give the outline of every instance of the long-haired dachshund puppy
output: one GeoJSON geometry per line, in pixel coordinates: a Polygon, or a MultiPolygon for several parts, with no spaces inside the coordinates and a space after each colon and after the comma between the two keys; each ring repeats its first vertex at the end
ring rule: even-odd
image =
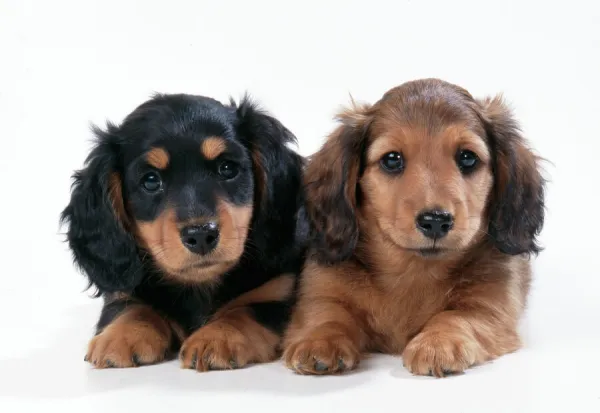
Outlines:
{"type": "Polygon", "coordinates": [[[529,256],[540,251],[536,238],[542,228],[544,216],[544,181],[539,171],[538,159],[527,147],[513,116],[500,96],[479,100],[472,97],[466,90],[440,80],[430,79],[409,82],[390,90],[374,105],[355,106],[338,115],[341,124],[329,137],[321,150],[312,157],[305,172],[307,207],[313,235],[310,253],[300,283],[297,304],[284,340],[284,359],[289,368],[303,374],[331,374],[354,368],[366,351],[402,355],[404,366],[414,374],[441,376],[463,370],[520,348],[517,325],[526,303],[531,275],[529,256]]]}
{"type": "Polygon", "coordinates": [[[97,141],[82,170],[75,173],[70,202],[63,212],[62,220],[69,223],[67,238],[75,261],[104,300],[104,305],[85,359],[98,368],[135,366],[159,362],[179,351],[182,367],[203,371],[211,369],[229,369],[276,359],[283,330],[289,317],[296,277],[301,268],[308,229],[303,200],[302,179],[303,158],[287,146],[297,139],[278,120],[260,109],[246,97],[239,103],[224,104],[207,97],[176,94],[155,96],[135,109],[119,126],[109,123],[104,131],[95,127],[97,141]]]}

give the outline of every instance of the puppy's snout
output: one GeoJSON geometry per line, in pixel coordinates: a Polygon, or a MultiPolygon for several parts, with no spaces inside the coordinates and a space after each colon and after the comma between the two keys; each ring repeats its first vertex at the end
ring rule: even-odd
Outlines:
{"type": "Polygon", "coordinates": [[[218,243],[219,235],[219,230],[218,225],[214,222],[210,222],[203,225],[188,226],[182,229],[180,233],[182,242],[188,250],[196,254],[205,255],[214,249],[218,243]]]}
{"type": "Polygon", "coordinates": [[[452,229],[454,221],[453,215],[447,211],[439,210],[428,210],[430,211],[425,211],[419,214],[416,219],[416,226],[426,237],[436,239],[444,237],[452,229]]]}

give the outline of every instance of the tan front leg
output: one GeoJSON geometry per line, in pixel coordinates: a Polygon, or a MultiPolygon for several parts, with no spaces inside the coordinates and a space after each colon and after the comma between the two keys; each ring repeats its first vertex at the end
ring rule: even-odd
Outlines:
{"type": "Polygon", "coordinates": [[[409,342],[402,355],[405,367],[415,374],[441,377],[448,374],[462,372],[472,366],[491,360],[500,356],[517,350],[521,344],[516,328],[519,317],[523,311],[524,293],[514,274],[508,274],[505,278],[499,279],[495,282],[474,284],[470,287],[456,292],[448,310],[435,315],[413,339],[409,342]]]}
{"type": "Polygon", "coordinates": [[[157,363],[164,360],[169,349],[172,335],[172,331],[167,321],[146,305],[134,303],[127,308],[90,341],[85,359],[91,363],[97,368],[111,368],[136,367],[140,365],[157,363]]]}

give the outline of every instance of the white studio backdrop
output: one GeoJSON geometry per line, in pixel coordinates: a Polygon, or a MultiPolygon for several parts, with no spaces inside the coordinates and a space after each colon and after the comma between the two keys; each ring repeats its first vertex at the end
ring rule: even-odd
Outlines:
{"type": "Polygon", "coordinates": [[[2,260],[0,299],[0,412],[16,412],[49,404],[51,409],[91,411],[137,408],[176,408],[213,409],[232,399],[249,410],[271,409],[328,411],[335,406],[348,410],[379,409],[386,402],[395,410],[441,408],[451,411],[483,411],[532,412],[565,407],[577,412],[600,411],[600,386],[596,375],[600,345],[600,272],[598,265],[599,190],[600,42],[600,5],[595,1],[259,1],[54,1],[0,0],[0,256],[2,260]],[[375,359],[366,373],[328,380],[299,379],[279,366],[264,366],[230,375],[192,376],[180,373],[177,364],[95,375],[82,360],[101,304],[84,293],[85,280],[74,268],[58,224],[59,213],[68,201],[72,170],[81,167],[91,143],[90,123],[118,122],[154,92],[182,92],[207,95],[224,101],[247,91],[297,135],[301,154],[315,152],[334,126],[333,114],[352,97],[373,103],[389,88],[411,79],[436,77],[459,84],[478,97],[502,92],[509,101],[534,149],[550,162],[544,164],[548,180],[546,225],[540,239],[546,250],[535,260],[535,279],[523,332],[527,345],[523,351],[459,379],[428,382],[407,376],[397,358],[375,359]]]}

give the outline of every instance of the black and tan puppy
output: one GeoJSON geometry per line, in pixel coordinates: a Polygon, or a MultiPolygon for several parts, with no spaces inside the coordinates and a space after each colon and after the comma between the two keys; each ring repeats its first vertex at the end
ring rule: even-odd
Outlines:
{"type": "Polygon", "coordinates": [[[537,236],[544,223],[544,182],[539,169],[537,156],[530,150],[514,116],[500,97],[477,99],[461,87],[436,79],[425,79],[406,83],[388,91],[378,102],[349,109],[338,116],[342,122],[312,159],[305,172],[308,212],[314,231],[313,250],[302,276],[297,305],[285,339],[284,359],[290,368],[302,374],[332,374],[356,367],[365,352],[380,352],[402,355],[405,366],[415,374],[440,376],[461,371],[520,348],[517,326],[526,304],[531,276],[529,256],[538,252],[537,236]]]}
{"type": "Polygon", "coordinates": [[[97,141],[82,170],[75,174],[70,203],[62,213],[62,221],[69,223],[68,241],[76,262],[105,301],[95,336],[91,341],[85,359],[97,367],[129,367],[159,362],[180,350],[182,367],[200,370],[239,368],[247,364],[274,360],[277,356],[282,331],[288,319],[297,274],[302,264],[306,227],[301,186],[302,158],[286,146],[296,138],[276,119],[260,110],[245,97],[239,104],[224,105],[205,96],[180,95],[157,95],[137,108],[118,126],[108,124],[106,130],[94,129],[97,141]]]}

